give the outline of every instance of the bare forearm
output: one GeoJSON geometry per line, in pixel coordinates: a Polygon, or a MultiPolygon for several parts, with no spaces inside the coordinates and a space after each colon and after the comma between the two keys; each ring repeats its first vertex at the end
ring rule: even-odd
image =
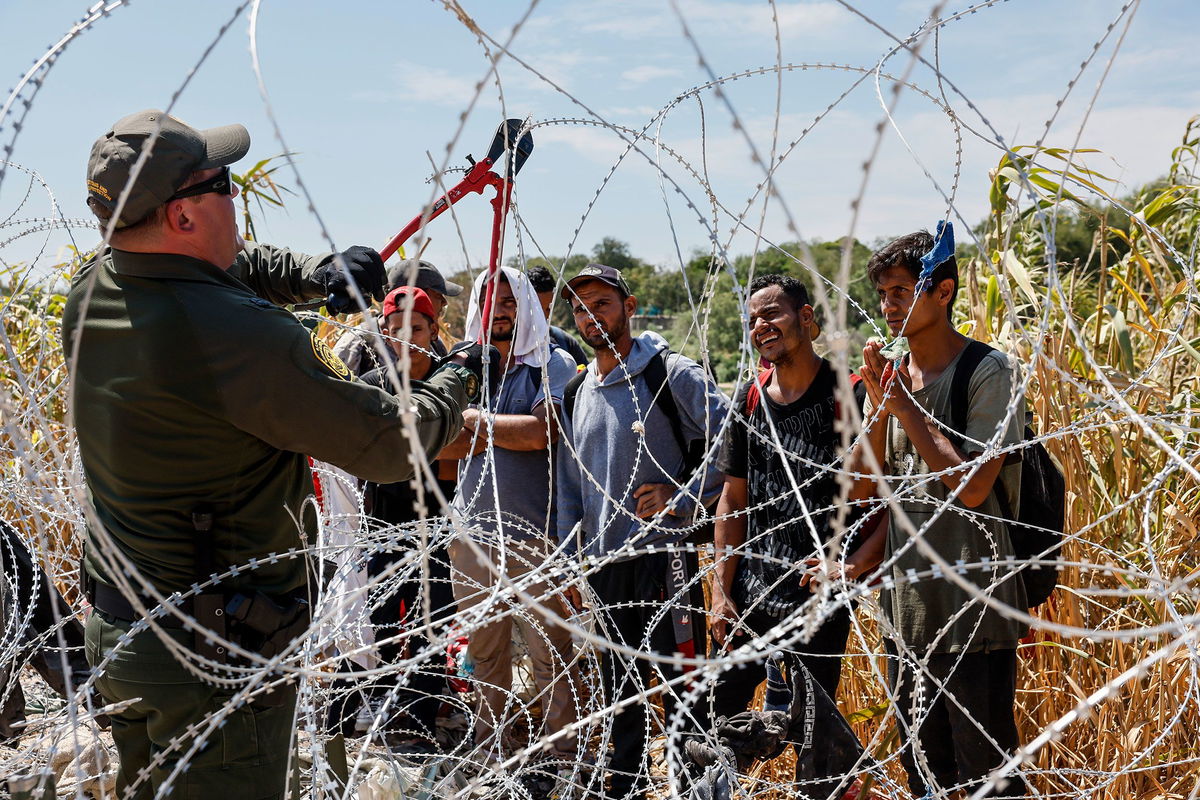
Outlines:
{"type": "Polygon", "coordinates": [[[517,451],[533,451],[546,449],[549,443],[547,424],[545,418],[538,415],[500,414],[492,417],[490,424],[481,416],[477,421],[480,438],[490,436],[495,446],[505,449],[517,451]]]}
{"type": "Polygon", "coordinates": [[[853,501],[865,500],[876,495],[874,474],[877,468],[880,472],[885,472],[883,460],[885,450],[887,426],[887,416],[880,415],[860,439],[858,444],[848,459],[849,468],[852,472],[863,476],[854,480],[849,499],[853,501]]]}
{"type": "Polygon", "coordinates": [[[889,519],[886,512],[879,511],[876,519],[868,521],[869,531],[867,537],[856,551],[846,559],[849,577],[856,578],[874,570],[882,562],[889,526],[889,519]]]}
{"type": "Polygon", "coordinates": [[[463,428],[455,439],[439,453],[439,459],[458,460],[483,451],[486,447],[486,441],[482,435],[476,436],[473,431],[463,428]]]}
{"type": "Polygon", "coordinates": [[[500,448],[517,451],[529,451],[544,450],[556,437],[557,430],[549,431],[543,406],[539,406],[533,414],[504,414],[492,415],[489,419],[477,409],[469,409],[463,413],[463,430],[452,444],[446,447],[440,455],[444,458],[459,459],[482,452],[489,442],[500,448]]]}
{"type": "Polygon", "coordinates": [[[717,518],[714,528],[714,552],[716,561],[714,570],[717,587],[727,595],[731,592],[735,575],[741,558],[739,550],[745,541],[747,525],[745,516],[740,514],[733,516],[733,514],[744,511],[744,507],[731,503],[723,494],[717,505],[717,518]]]}

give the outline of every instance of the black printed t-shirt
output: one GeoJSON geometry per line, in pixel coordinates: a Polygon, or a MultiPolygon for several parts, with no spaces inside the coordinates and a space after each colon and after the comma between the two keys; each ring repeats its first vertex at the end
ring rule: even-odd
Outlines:
{"type": "MultiPolygon", "coordinates": [[[[836,477],[840,464],[841,438],[834,427],[836,378],[829,363],[824,360],[805,394],[787,406],[775,402],[761,389],[755,411],[746,419],[748,383],[740,388],[735,399],[735,419],[727,428],[717,464],[726,475],[747,480],[747,532],[733,586],[733,598],[744,611],[752,605],[778,618],[789,614],[809,599],[811,590],[799,584],[806,559],[817,555],[817,538],[823,544],[833,538],[833,505],[839,494],[836,477]]],[[[862,384],[854,386],[860,408],[863,397],[862,384]]]]}

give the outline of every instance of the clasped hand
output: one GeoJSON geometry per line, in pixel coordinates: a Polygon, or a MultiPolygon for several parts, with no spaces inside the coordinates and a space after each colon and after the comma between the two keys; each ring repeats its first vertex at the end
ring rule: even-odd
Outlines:
{"type": "Polygon", "coordinates": [[[675,495],[675,488],[672,484],[658,483],[646,483],[634,490],[633,497],[638,501],[635,512],[637,516],[644,519],[652,517],[661,512],[674,513],[674,508],[668,509],[668,505],[675,495]]]}
{"type": "Polygon", "coordinates": [[[883,342],[873,341],[867,343],[863,350],[864,362],[859,372],[872,406],[883,416],[899,416],[912,406],[911,391],[912,382],[906,361],[901,360],[899,365],[883,356],[880,351],[884,348],[883,342]]]}

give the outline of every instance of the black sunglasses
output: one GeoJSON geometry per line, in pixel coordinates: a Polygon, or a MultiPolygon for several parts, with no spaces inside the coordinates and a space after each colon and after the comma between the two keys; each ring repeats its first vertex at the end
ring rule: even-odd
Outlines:
{"type": "Polygon", "coordinates": [[[226,166],[221,168],[221,172],[211,178],[179,190],[168,198],[168,202],[209,193],[228,195],[233,195],[233,183],[230,168],[226,166]]]}

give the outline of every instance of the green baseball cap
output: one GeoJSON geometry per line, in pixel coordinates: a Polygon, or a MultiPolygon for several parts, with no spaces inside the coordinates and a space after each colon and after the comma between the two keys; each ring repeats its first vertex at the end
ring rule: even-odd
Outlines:
{"type": "Polygon", "coordinates": [[[249,133],[243,125],[235,124],[200,131],[158,110],[146,110],[125,117],[117,121],[108,132],[94,143],[89,159],[87,176],[88,204],[102,221],[111,215],[143,148],[157,130],[158,134],[122,209],[115,228],[123,228],[139,222],[170,199],[195,171],[230,165],[244,157],[250,146],[249,133]],[[97,213],[98,207],[110,213],[97,213]]]}

